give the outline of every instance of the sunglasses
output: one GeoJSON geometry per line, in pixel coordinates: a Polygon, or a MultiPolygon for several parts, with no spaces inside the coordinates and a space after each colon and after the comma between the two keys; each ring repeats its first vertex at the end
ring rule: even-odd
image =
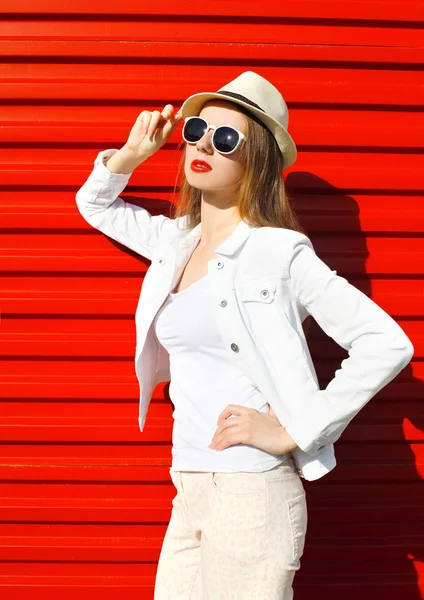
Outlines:
{"type": "Polygon", "coordinates": [[[183,139],[188,143],[196,143],[203,138],[210,129],[214,130],[212,138],[212,145],[220,154],[232,154],[238,147],[242,140],[248,139],[242,132],[231,126],[215,126],[208,123],[204,118],[196,116],[191,116],[184,119],[184,124],[182,132],[183,139]]]}

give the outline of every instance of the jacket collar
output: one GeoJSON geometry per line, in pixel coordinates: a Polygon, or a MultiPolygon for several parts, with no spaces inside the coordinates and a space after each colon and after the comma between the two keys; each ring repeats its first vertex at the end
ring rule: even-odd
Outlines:
{"type": "MultiPolygon", "coordinates": [[[[215,250],[215,254],[230,256],[234,255],[240,247],[250,235],[254,231],[259,228],[256,226],[252,226],[242,220],[237,225],[229,237],[224,240],[215,250]]],[[[202,231],[202,224],[201,222],[186,234],[182,243],[185,246],[193,247],[197,243],[202,231]]]]}

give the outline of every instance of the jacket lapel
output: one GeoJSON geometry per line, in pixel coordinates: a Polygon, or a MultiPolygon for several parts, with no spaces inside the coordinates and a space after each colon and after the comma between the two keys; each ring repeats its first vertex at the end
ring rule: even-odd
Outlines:
{"type": "MultiPolygon", "coordinates": [[[[201,222],[188,232],[184,231],[169,241],[174,255],[174,261],[170,289],[173,289],[179,280],[190,257],[201,238],[202,230],[202,224],[201,222]]],[[[230,235],[216,248],[215,252],[218,256],[226,256],[231,258],[248,238],[258,227],[249,225],[246,221],[241,220],[230,235]]]]}

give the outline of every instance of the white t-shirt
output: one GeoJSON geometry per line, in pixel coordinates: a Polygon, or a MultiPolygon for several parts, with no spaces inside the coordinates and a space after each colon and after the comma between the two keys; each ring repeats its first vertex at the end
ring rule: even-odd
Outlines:
{"type": "Polygon", "coordinates": [[[269,414],[269,405],[263,395],[233,362],[223,343],[213,315],[212,297],[209,287],[210,277],[206,275],[178,293],[170,293],[155,317],[154,326],[157,338],[169,354],[170,366],[170,381],[169,394],[174,406],[173,416],[172,457],[173,470],[211,472],[260,472],[268,470],[283,462],[287,454],[275,455],[245,444],[237,444],[218,451],[208,447],[216,430],[219,414],[230,404],[243,405],[269,414]]]}

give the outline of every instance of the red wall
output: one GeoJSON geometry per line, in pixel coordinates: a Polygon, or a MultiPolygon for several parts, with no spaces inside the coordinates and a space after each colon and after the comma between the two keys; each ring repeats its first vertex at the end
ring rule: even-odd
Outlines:
{"type": "MultiPolygon", "coordinates": [[[[87,599],[98,589],[104,598],[152,599],[157,562],[175,491],[170,480],[172,407],[163,386],[156,387],[144,433],[137,428],[138,387],[134,369],[135,337],[134,312],[148,262],[89,227],[76,209],[75,194],[87,177],[99,150],[121,146],[136,116],[144,109],[161,109],[169,101],[177,108],[190,93],[217,88],[248,69],[269,78],[284,94],[290,109],[289,129],[299,148],[298,161],[284,174],[296,208],[321,258],[391,313],[411,338],[417,351],[411,363],[363,409],[336,444],[338,468],[317,482],[306,482],[310,522],[302,567],[295,580],[295,600],[419,599],[419,572],[424,578],[423,493],[423,316],[424,216],[423,203],[424,7],[421,2],[292,0],[265,4],[251,1],[156,3],[128,0],[123,4],[101,1],[17,0],[0,8],[0,198],[1,226],[0,331],[1,367],[0,594],[2,598],[87,599]]],[[[157,214],[170,210],[180,151],[180,127],[166,146],[135,173],[123,196],[157,214]]],[[[324,388],[347,353],[313,326],[309,344],[324,388]]]]}

